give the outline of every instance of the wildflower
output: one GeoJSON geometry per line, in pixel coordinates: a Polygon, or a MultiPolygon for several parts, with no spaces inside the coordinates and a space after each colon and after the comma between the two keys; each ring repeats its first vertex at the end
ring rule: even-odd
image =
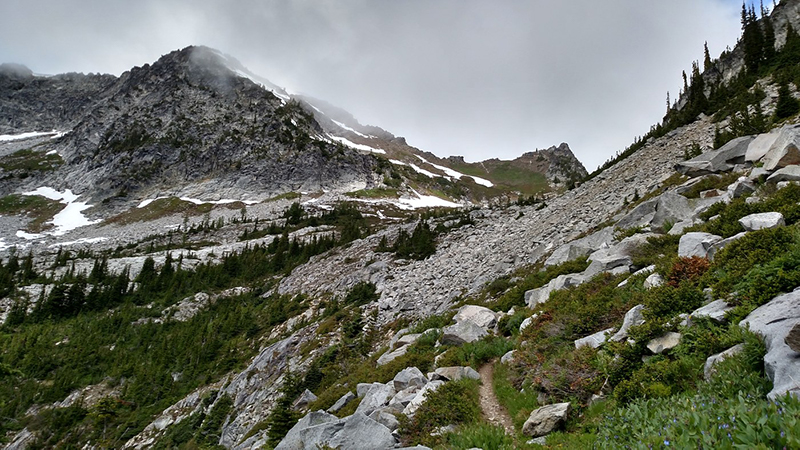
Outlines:
{"type": "Polygon", "coordinates": [[[670,441],[668,440],[664,440],[664,444],[665,446],[669,446],[670,445],[670,441]]]}

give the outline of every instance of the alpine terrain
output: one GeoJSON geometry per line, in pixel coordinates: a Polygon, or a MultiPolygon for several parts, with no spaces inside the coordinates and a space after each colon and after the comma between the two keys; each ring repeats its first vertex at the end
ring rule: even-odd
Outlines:
{"type": "Polygon", "coordinates": [[[325,101],[288,91],[249,71],[234,58],[207,47],[186,47],[117,76],[71,73],[44,77],[19,64],[0,64],[0,444],[9,449],[66,448],[386,449],[393,448],[800,448],[800,162],[800,0],[783,0],[770,11],[742,8],[742,35],[731,51],[693,63],[683,90],[659,123],[590,174],[564,143],[526,153],[513,160],[466,161],[462,156],[436,156],[325,101]]]}

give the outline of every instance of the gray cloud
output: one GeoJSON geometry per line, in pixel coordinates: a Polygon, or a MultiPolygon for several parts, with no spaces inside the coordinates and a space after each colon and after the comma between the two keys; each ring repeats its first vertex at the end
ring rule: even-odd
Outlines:
{"type": "Polygon", "coordinates": [[[704,40],[715,55],[737,40],[741,2],[734,0],[671,0],[667,2],[645,2],[634,0],[501,1],[469,0],[266,0],[138,0],[4,0],[0,6],[0,62],[21,62],[40,74],[70,71],[120,73],[135,65],[151,62],[169,51],[193,44],[211,45],[235,57],[254,72],[292,90],[325,99],[350,111],[363,123],[375,124],[404,137],[412,144],[440,155],[462,154],[472,161],[494,157],[512,158],[523,152],[567,141],[590,170],[633,141],[664,115],[666,91],[671,90],[674,98],[681,83],[680,71],[689,69],[692,60],[701,58],[704,40]]]}

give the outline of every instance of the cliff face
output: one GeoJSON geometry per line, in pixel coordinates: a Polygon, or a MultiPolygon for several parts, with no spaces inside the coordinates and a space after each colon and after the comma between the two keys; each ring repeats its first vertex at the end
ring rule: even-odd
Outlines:
{"type": "Polygon", "coordinates": [[[231,68],[223,55],[204,47],[190,47],[166,55],[153,64],[135,68],[119,77],[71,75],[43,79],[26,74],[3,77],[5,98],[17,114],[3,115],[7,128],[24,129],[53,128],[72,132],[47,146],[62,155],[64,163],[57,171],[36,182],[87,193],[96,201],[125,202],[128,196],[140,197],[165,192],[185,192],[212,199],[223,197],[259,199],[289,191],[344,190],[366,186],[372,183],[375,160],[369,156],[326,139],[319,124],[298,103],[280,98],[231,68]]]}

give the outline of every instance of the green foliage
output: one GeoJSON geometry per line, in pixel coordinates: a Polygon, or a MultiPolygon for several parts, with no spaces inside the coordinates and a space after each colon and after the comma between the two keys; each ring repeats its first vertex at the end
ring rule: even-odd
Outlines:
{"type": "Polygon", "coordinates": [[[442,367],[453,366],[471,366],[476,369],[485,363],[492,359],[503,355],[515,347],[513,343],[502,337],[488,336],[480,340],[473,342],[467,343],[461,346],[451,348],[446,351],[439,360],[438,365],[442,367]]]}
{"type": "Polygon", "coordinates": [[[436,249],[435,239],[435,235],[430,229],[429,225],[424,221],[420,220],[415,227],[410,236],[403,228],[399,232],[397,238],[391,249],[398,257],[422,260],[435,253],[436,249]]]}
{"type": "Polygon", "coordinates": [[[435,445],[443,440],[440,436],[431,436],[431,432],[438,427],[454,424],[455,425],[474,423],[480,418],[480,410],[478,396],[478,382],[469,378],[443,384],[434,392],[427,394],[426,400],[417,411],[412,419],[401,420],[401,427],[400,432],[404,443],[420,443],[424,445],[435,445]]]}
{"type": "Polygon", "coordinates": [[[409,333],[421,333],[427,330],[437,328],[442,328],[452,324],[455,311],[445,312],[441,314],[428,316],[414,323],[409,329],[409,333]]]}
{"type": "Polygon", "coordinates": [[[676,287],[666,284],[651,289],[646,292],[644,296],[644,304],[646,307],[643,313],[645,319],[670,319],[681,313],[688,313],[700,307],[705,301],[705,296],[701,289],[692,283],[687,281],[683,281],[676,287]]]}
{"type": "Polygon", "coordinates": [[[786,397],[774,402],[767,400],[765,394],[769,387],[758,366],[763,356],[763,344],[754,344],[755,337],[745,337],[745,351],[720,363],[711,382],[701,384],[696,392],[689,392],[664,398],[634,401],[627,406],[614,411],[606,417],[605,426],[598,430],[598,443],[600,448],[618,448],[632,442],[637,442],[644,446],[662,447],[666,445],[683,448],[795,448],[798,444],[800,401],[792,397],[786,397]]]}
{"type": "Polygon", "coordinates": [[[631,373],[628,377],[620,382],[614,389],[614,398],[621,404],[626,404],[637,398],[661,398],[668,397],[675,392],[680,392],[692,387],[702,369],[702,359],[694,358],[682,358],[671,360],[660,356],[656,356],[631,373]]]}
{"type": "Polygon", "coordinates": [[[361,306],[369,303],[378,299],[378,295],[376,292],[376,286],[370,282],[361,281],[353,286],[344,299],[344,303],[348,305],[361,306]]]}
{"type": "Polygon", "coordinates": [[[646,243],[636,248],[631,252],[632,262],[635,267],[645,267],[655,264],[659,272],[666,272],[665,267],[672,263],[673,258],[677,256],[678,244],[681,236],[668,235],[661,235],[648,237],[646,243]]]}
{"type": "Polygon", "coordinates": [[[690,199],[695,198],[699,198],[701,192],[712,189],[726,189],[731,184],[735,182],[740,176],[741,174],[734,172],[718,175],[710,175],[703,178],[698,182],[693,185],[686,191],[682,193],[683,196],[690,199]]]}
{"type": "Polygon", "coordinates": [[[21,178],[26,178],[33,172],[48,172],[54,170],[64,162],[62,158],[56,153],[49,154],[31,149],[25,149],[0,158],[0,168],[4,173],[0,178],[3,179],[12,177],[21,178]]]}
{"type": "Polygon", "coordinates": [[[756,308],[779,293],[788,291],[800,284],[800,276],[797,269],[800,265],[800,238],[795,227],[779,227],[779,228],[754,231],[733,242],[716,254],[710,272],[713,276],[713,288],[721,294],[738,291],[739,295],[733,299],[734,303],[748,302],[756,308]]]}
{"type": "Polygon", "coordinates": [[[499,403],[506,409],[512,419],[516,429],[520,430],[522,426],[529,416],[530,412],[539,407],[536,390],[529,386],[522,392],[516,388],[510,378],[512,374],[512,370],[503,364],[496,364],[494,368],[493,388],[499,403]]]}
{"type": "Polygon", "coordinates": [[[778,92],[778,98],[775,113],[776,119],[784,119],[793,116],[799,112],[800,112],[800,102],[793,97],[789,89],[788,83],[782,83],[778,92]]]}
{"type": "Polygon", "coordinates": [[[517,448],[512,437],[507,435],[505,431],[502,427],[485,424],[471,424],[460,427],[455,433],[448,433],[445,437],[448,448],[465,450],[476,448],[498,450],[513,450],[517,448]]]}

